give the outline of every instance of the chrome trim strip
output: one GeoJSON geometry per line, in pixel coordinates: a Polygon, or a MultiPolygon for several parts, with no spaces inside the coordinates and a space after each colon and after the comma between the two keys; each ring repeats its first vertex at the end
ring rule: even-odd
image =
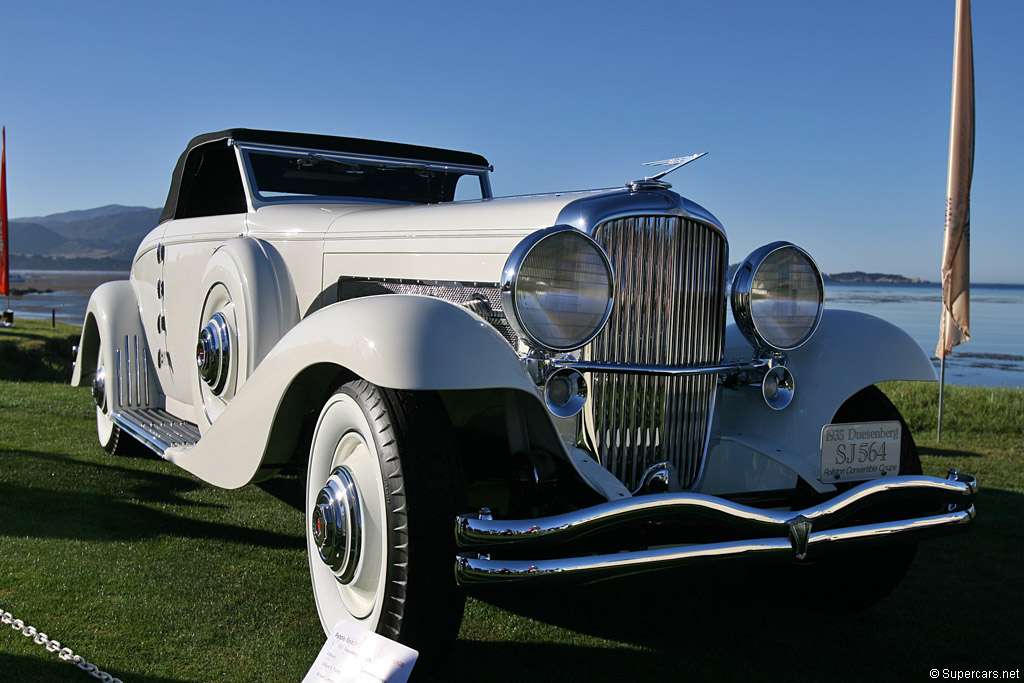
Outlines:
{"type": "Polygon", "coordinates": [[[586,372],[600,372],[614,374],[627,374],[632,373],[654,375],[679,376],[689,376],[711,374],[728,374],[768,368],[770,360],[762,357],[748,360],[727,360],[721,363],[706,365],[672,365],[621,363],[565,359],[551,359],[550,366],[558,368],[571,368],[586,372]]]}
{"type": "Polygon", "coordinates": [[[135,370],[136,378],[136,404],[141,407],[142,404],[142,387],[141,378],[142,364],[139,353],[139,340],[138,335],[133,335],[134,345],[134,356],[136,364],[135,370]]]}
{"type": "Polygon", "coordinates": [[[343,275],[339,277],[339,281],[354,282],[366,282],[386,284],[433,287],[456,287],[479,288],[489,288],[500,289],[500,284],[496,282],[443,281],[439,280],[406,279],[398,278],[377,277],[361,276],[349,276],[343,275]]]}
{"type": "Polygon", "coordinates": [[[145,388],[145,402],[147,406],[151,404],[149,379],[148,378],[148,366],[149,364],[148,349],[144,347],[143,352],[142,366],[144,386],[145,388]]]}
{"type": "MultiPolygon", "coordinates": [[[[457,557],[455,567],[457,581],[461,584],[494,583],[569,577],[593,580],[722,559],[788,559],[799,556],[795,541],[787,537],[744,540],[662,548],[563,559],[514,561],[492,560],[488,558],[457,557]]],[[[835,546],[868,545],[892,540],[909,541],[952,532],[972,522],[975,516],[975,509],[973,505],[966,510],[893,522],[856,526],[843,529],[810,533],[805,542],[809,555],[799,559],[814,559],[835,546]]]]}
{"type": "Polygon", "coordinates": [[[130,407],[132,404],[132,357],[130,351],[129,335],[125,335],[124,339],[125,347],[125,374],[126,396],[126,405],[130,407]]]}
{"type": "Polygon", "coordinates": [[[713,227],[725,238],[725,231],[720,221],[703,207],[671,191],[663,190],[648,190],[632,191],[628,189],[610,188],[600,194],[585,196],[570,203],[563,207],[554,223],[568,225],[584,231],[591,236],[599,223],[631,216],[644,215],[675,216],[698,221],[713,227]]]}
{"type": "Polygon", "coordinates": [[[827,501],[800,511],[767,510],[744,505],[711,495],[695,493],[670,493],[649,495],[611,501],[568,513],[541,518],[510,520],[484,520],[472,515],[462,515],[456,519],[456,544],[462,548],[494,548],[514,544],[516,548],[561,543],[598,533],[619,529],[641,522],[664,521],[692,521],[748,530],[752,533],[775,532],[785,536],[789,526],[800,518],[818,526],[833,526],[866,509],[884,502],[907,500],[924,503],[963,503],[958,498],[972,499],[977,490],[977,481],[973,476],[956,473],[954,479],[904,475],[866,482],[827,501]]]}
{"type": "Polygon", "coordinates": [[[119,407],[123,406],[122,385],[121,350],[115,347],[116,367],[117,400],[119,407]]]}
{"type": "Polygon", "coordinates": [[[284,155],[295,155],[320,156],[328,158],[367,164],[376,164],[416,168],[443,171],[462,171],[476,174],[489,172],[492,167],[449,163],[445,163],[395,157],[378,156],[318,149],[282,146],[263,143],[240,142],[229,138],[228,144],[247,152],[254,152],[284,155]]]}

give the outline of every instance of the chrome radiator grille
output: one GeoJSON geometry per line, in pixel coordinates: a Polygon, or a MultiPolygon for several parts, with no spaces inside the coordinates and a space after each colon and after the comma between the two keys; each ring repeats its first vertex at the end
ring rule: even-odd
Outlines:
{"type": "MultiPolygon", "coordinates": [[[[727,242],[718,230],[689,219],[671,216],[636,216],[601,223],[593,235],[606,250],[616,271],[616,299],[611,316],[602,333],[583,350],[585,359],[608,362],[671,365],[696,365],[719,362],[723,355],[725,318],[725,280],[727,264],[727,242]]],[[[590,398],[585,414],[585,435],[601,463],[631,489],[636,489],[647,466],[668,460],[677,468],[682,488],[693,487],[701,471],[713,409],[717,375],[670,377],[645,374],[592,373],[589,378],[590,398]]]]}

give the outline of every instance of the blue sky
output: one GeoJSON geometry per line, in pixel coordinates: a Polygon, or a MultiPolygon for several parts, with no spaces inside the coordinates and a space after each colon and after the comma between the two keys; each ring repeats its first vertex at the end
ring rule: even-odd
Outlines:
{"type": "MultiPolygon", "coordinates": [[[[498,195],[615,186],[645,174],[643,162],[705,151],[711,154],[668,177],[676,190],[710,209],[727,226],[734,263],[763,242],[784,238],[807,248],[825,272],[861,269],[939,280],[945,197],[954,17],[954,0],[621,3],[450,2],[57,3],[40,0],[5,5],[0,30],[0,121],[7,127],[9,211],[15,218],[111,204],[162,206],[174,161],[194,134],[231,127],[255,127],[373,138],[463,149],[484,154],[494,164],[493,187],[498,195]]],[[[1023,282],[1021,213],[1024,101],[1022,88],[1024,1],[975,0],[973,9],[977,113],[977,145],[972,203],[972,279],[976,282],[1023,282]]]]}

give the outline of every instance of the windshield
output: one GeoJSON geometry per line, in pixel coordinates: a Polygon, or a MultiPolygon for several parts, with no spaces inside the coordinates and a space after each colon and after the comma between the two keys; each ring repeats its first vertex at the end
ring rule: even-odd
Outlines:
{"type": "Polygon", "coordinates": [[[255,194],[263,200],[296,197],[345,197],[427,204],[453,201],[458,191],[458,199],[478,199],[484,196],[485,189],[481,177],[486,170],[412,161],[363,158],[356,156],[302,150],[270,151],[243,148],[255,194]]]}

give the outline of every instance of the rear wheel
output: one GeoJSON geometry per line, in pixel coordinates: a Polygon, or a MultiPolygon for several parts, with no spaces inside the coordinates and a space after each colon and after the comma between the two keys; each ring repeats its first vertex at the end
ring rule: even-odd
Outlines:
{"type": "Polygon", "coordinates": [[[312,584],[323,631],[330,633],[339,620],[347,620],[418,650],[426,661],[448,648],[461,622],[464,597],[454,582],[454,519],[465,492],[447,417],[439,398],[434,394],[389,391],[359,380],[345,384],[329,399],[320,414],[311,446],[306,489],[306,534],[312,584]]]}
{"type": "Polygon", "coordinates": [[[105,450],[114,455],[135,455],[142,450],[141,444],[126,433],[114,423],[111,417],[113,410],[111,399],[112,389],[109,383],[117,381],[116,374],[106,367],[104,360],[103,345],[101,340],[97,353],[96,370],[93,377],[92,386],[92,393],[96,407],[96,419],[98,439],[100,444],[105,450]]]}
{"type": "MultiPolygon", "coordinates": [[[[886,547],[832,556],[813,563],[793,567],[793,578],[797,583],[796,590],[808,594],[809,604],[819,605],[830,611],[851,612],[865,608],[885,598],[901,581],[911,565],[917,549],[917,542],[890,545],[886,547]],[[842,588],[837,590],[837,577],[848,577],[840,583],[842,588]]],[[[833,417],[833,423],[851,423],[881,421],[898,421],[902,427],[899,475],[920,475],[922,471],[919,455],[910,431],[898,410],[883,392],[873,385],[848,398],[833,417]]],[[[893,510],[897,516],[912,517],[925,512],[911,508],[893,510]]],[[[852,489],[858,482],[843,485],[840,490],[852,489]]],[[[866,519],[859,523],[868,523],[878,520],[866,519]]]]}

